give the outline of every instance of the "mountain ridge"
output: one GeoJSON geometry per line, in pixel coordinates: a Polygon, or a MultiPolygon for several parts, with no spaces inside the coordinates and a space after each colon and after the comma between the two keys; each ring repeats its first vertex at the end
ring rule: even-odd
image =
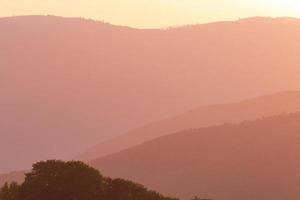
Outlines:
{"type": "Polygon", "coordinates": [[[300,111],[300,100],[300,91],[284,91],[278,93],[261,96],[243,100],[235,103],[210,105],[204,106],[191,110],[179,115],[166,119],[151,123],[142,127],[130,131],[114,139],[101,143],[82,154],[76,157],[76,159],[87,161],[93,160],[94,158],[103,156],[123,150],[161,136],[186,129],[192,129],[223,124],[224,123],[238,123],[247,120],[254,120],[258,118],[271,116],[283,113],[291,113],[300,111]]]}
{"type": "Polygon", "coordinates": [[[300,151],[299,145],[300,139],[300,112],[288,114],[284,114],[236,124],[228,124],[185,131],[161,137],[115,154],[106,156],[93,161],[92,165],[108,175],[132,179],[154,188],[162,193],[176,195],[183,199],[189,199],[191,194],[208,196],[213,199],[236,200],[241,199],[252,200],[272,199],[276,200],[285,199],[290,200],[299,198],[300,193],[296,186],[300,181],[300,177],[295,175],[299,172],[300,163],[297,157],[300,151]]]}
{"type": "Polygon", "coordinates": [[[289,23],[284,20],[276,20],[269,23],[249,23],[231,22],[196,26],[200,28],[187,28],[163,30],[142,30],[122,28],[84,20],[40,17],[24,17],[0,19],[0,64],[1,68],[0,113],[1,140],[0,147],[1,166],[0,172],[29,168],[32,162],[54,158],[70,159],[97,143],[107,140],[148,123],[173,116],[201,105],[232,102],[249,97],[286,90],[299,90],[299,67],[300,59],[298,55],[300,48],[300,23],[289,23]],[[11,152],[10,143],[18,144],[11,152]],[[10,151],[10,156],[5,155],[10,151]]]}
{"type": "Polygon", "coordinates": [[[244,22],[265,22],[278,21],[282,21],[299,22],[300,18],[292,17],[270,17],[258,16],[243,18],[232,20],[217,21],[202,23],[191,24],[172,26],[167,26],[159,28],[141,28],[128,26],[124,25],[120,25],[114,24],[101,20],[94,19],[90,18],[78,17],[67,17],[55,15],[20,15],[18,16],[6,16],[0,17],[0,20],[7,20],[14,19],[16,20],[21,18],[32,19],[53,19],[68,20],[72,21],[73,20],[78,20],[90,23],[100,24],[114,27],[119,28],[123,28],[135,30],[146,30],[150,31],[152,30],[156,30],[169,31],[167,30],[186,28],[199,26],[214,25],[225,23],[231,24],[229,23],[244,22]]]}

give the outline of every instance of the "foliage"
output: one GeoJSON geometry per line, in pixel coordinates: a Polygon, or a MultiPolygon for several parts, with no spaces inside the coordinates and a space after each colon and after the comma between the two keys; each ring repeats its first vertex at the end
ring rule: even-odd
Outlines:
{"type": "Polygon", "coordinates": [[[211,200],[213,199],[200,198],[197,196],[196,196],[191,200],[211,200]]]}
{"type": "Polygon", "coordinates": [[[20,186],[16,183],[14,182],[10,184],[6,183],[4,185],[0,190],[0,200],[16,200],[17,196],[18,195],[20,186]]]}
{"type": "Polygon", "coordinates": [[[15,183],[9,184],[5,184],[0,191],[0,200],[78,200],[176,200],[174,199],[164,197],[156,192],[147,190],[144,186],[128,181],[117,179],[104,178],[97,170],[81,162],[75,161],[66,162],[53,160],[50,160],[45,162],[41,162],[34,164],[31,172],[26,174],[25,181],[20,185],[15,183]]]}
{"type": "Polygon", "coordinates": [[[72,161],[68,162],[58,161],[51,160],[53,161],[41,162],[37,163],[33,165],[32,172],[26,174],[25,182],[21,186],[19,197],[23,200],[58,200],[56,199],[65,200],[92,200],[96,199],[99,200],[104,199],[103,196],[103,178],[99,172],[83,163],[79,162],[72,161]]]}
{"type": "Polygon", "coordinates": [[[125,200],[123,199],[130,200],[156,200],[160,199],[161,200],[171,200],[171,198],[168,198],[164,197],[156,192],[147,190],[144,186],[134,183],[130,181],[126,181],[122,179],[118,179],[110,180],[112,179],[107,179],[108,184],[107,193],[107,200],[125,200]]]}

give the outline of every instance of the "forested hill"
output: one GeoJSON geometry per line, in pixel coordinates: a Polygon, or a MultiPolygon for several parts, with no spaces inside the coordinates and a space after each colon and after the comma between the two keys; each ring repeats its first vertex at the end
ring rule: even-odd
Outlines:
{"type": "Polygon", "coordinates": [[[164,194],[175,196],[185,199],[191,194],[196,194],[208,196],[214,199],[231,200],[261,200],[265,199],[280,200],[292,200],[300,198],[300,192],[299,188],[300,180],[300,160],[298,159],[300,152],[300,113],[270,117],[254,121],[249,121],[236,125],[229,124],[213,127],[191,130],[165,136],[129,149],[94,161],[92,165],[108,175],[114,177],[120,177],[137,181],[164,194]]]}

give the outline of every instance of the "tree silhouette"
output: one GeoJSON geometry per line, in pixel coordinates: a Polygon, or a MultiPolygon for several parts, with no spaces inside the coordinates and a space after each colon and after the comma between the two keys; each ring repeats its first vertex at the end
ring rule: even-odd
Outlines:
{"type": "Polygon", "coordinates": [[[171,198],[164,197],[156,192],[147,190],[144,186],[128,181],[121,179],[107,179],[108,183],[107,198],[107,200],[171,200],[171,198]]]}
{"type": "Polygon", "coordinates": [[[73,161],[67,162],[51,160],[34,164],[31,172],[26,174],[25,181],[20,185],[15,183],[9,184],[5,184],[0,190],[0,200],[177,200],[171,198],[165,197],[156,192],[148,190],[142,185],[121,179],[115,179],[105,178],[95,169],[81,162],[73,161]]]}
{"type": "Polygon", "coordinates": [[[191,200],[211,200],[213,199],[202,198],[198,198],[200,197],[196,196],[191,200]]]}
{"type": "Polygon", "coordinates": [[[10,184],[6,183],[4,185],[0,190],[0,200],[16,200],[17,196],[18,195],[20,186],[16,183],[14,182],[10,184]]]}
{"type": "Polygon", "coordinates": [[[19,196],[19,200],[65,200],[100,200],[104,199],[104,183],[102,175],[96,170],[81,162],[70,161],[70,162],[57,161],[51,160],[53,161],[41,162],[37,163],[33,165],[32,172],[26,174],[25,182],[23,183],[21,187],[19,196]]]}

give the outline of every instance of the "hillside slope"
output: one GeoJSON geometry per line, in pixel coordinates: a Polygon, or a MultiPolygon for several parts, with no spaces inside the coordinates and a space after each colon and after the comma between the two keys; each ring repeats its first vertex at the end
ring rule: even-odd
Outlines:
{"type": "MultiPolygon", "coordinates": [[[[129,132],[128,133],[107,142],[101,143],[75,159],[89,161],[110,154],[115,153],[161,136],[183,130],[195,129],[197,128],[223,124],[226,123],[236,123],[248,120],[252,120],[264,117],[286,113],[290,113],[300,111],[300,91],[288,91],[259,97],[242,101],[238,103],[216,105],[201,107],[169,119],[159,121],[129,132]]],[[[19,172],[20,173],[13,173],[0,175],[0,185],[6,181],[19,181],[23,180],[23,173],[19,172]]]]}
{"type": "Polygon", "coordinates": [[[81,19],[69,19],[47,16],[4,17],[0,19],[0,125],[1,129],[0,152],[1,163],[0,172],[28,168],[34,161],[55,158],[70,158],[98,143],[150,122],[169,117],[205,104],[232,102],[243,98],[285,90],[296,90],[300,88],[299,58],[300,44],[300,21],[293,19],[256,18],[231,22],[225,22],[183,27],[164,30],[141,30],[122,27],[81,19]]]}
{"type": "Polygon", "coordinates": [[[24,171],[16,171],[18,172],[13,172],[6,174],[0,174],[0,187],[6,183],[7,182],[11,183],[12,182],[16,182],[20,183],[24,181],[25,175],[26,172],[24,171]]]}
{"type": "Polygon", "coordinates": [[[187,129],[199,128],[208,126],[219,125],[226,123],[236,123],[248,120],[254,120],[263,117],[271,116],[286,113],[291,113],[300,111],[300,91],[289,91],[287,92],[282,92],[270,95],[267,95],[241,101],[237,103],[203,106],[180,115],[153,123],[131,131],[114,139],[99,144],[76,158],[78,159],[88,161],[107,155],[111,154],[156,138],[164,135],[187,129]]]}
{"type": "Polygon", "coordinates": [[[292,200],[300,198],[299,186],[300,182],[300,160],[298,159],[300,151],[300,113],[284,115],[233,125],[225,125],[198,129],[165,136],[113,155],[98,159],[91,163],[106,175],[131,179],[140,182],[165,194],[174,195],[186,199],[190,198],[193,194],[209,197],[213,199],[232,200],[261,200],[265,199],[280,200],[292,200]]]}

